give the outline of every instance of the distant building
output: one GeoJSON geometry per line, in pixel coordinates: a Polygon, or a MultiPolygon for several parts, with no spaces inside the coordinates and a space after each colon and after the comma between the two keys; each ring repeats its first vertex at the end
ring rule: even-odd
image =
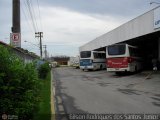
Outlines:
{"type": "Polygon", "coordinates": [[[58,65],[68,65],[68,63],[70,59],[70,57],[66,56],[54,56],[56,57],[51,57],[50,60],[52,62],[57,62],[58,65]]]}
{"type": "Polygon", "coordinates": [[[79,56],[75,56],[77,57],[70,57],[69,63],[67,63],[71,66],[79,66],[79,56]]]}
{"type": "Polygon", "coordinates": [[[37,59],[39,59],[39,55],[38,57],[37,55],[33,53],[28,51],[29,50],[25,50],[21,48],[16,48],[5,43],[1,41],[0,40],[0,45],[4,46],[5,47],[10,48],[13,52],[14,53],[24,61],[24,63],[29,63],[37,59]]]}

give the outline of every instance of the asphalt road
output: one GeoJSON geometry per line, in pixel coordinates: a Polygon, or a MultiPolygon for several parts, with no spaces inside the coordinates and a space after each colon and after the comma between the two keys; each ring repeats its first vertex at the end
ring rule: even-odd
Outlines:
{"type": "Polygon", "coordinates": [[[150,79],[146,79],[149,74],[144,72],[137,74],[117,76],[112,73],[108,73],[106,70],[100,71],[86,71],[84,72],[79,69],[63,67],[53,69],[54,80],[56,81],[56,94],[57,110],[60,114],[63,113],[98,113],[102,114],[103,113],[107,114],[111,113],[116,114],[125,114],[129,113],[136,114],[159,114],[160,112],[160,74],[156,73],[148,77],[150,79]]]}

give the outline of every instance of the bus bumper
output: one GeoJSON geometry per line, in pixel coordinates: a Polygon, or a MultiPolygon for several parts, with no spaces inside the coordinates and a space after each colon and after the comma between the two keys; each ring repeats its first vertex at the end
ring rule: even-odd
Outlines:
{"type": "Polygon", "coordinates": [[[131,70],[129,68],[129,67],[125,68],[107,68],[107,71],[112,72],[125,72],[126,70],[126,72],[131,70]]]}
{"type": "Polygon", "coordinates": [[[92,66],[80,66],[80,69],[86,70],[90,69],[94,69],[94,67],[92,66]]]}

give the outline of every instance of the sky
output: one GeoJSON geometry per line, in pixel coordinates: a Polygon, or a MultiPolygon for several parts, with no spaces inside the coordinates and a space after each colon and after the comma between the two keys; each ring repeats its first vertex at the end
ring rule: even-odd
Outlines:
{"type": "MultiPolygon", "coordinates": [[[[29,8],[27,4],[27,0],[22,0],[21,1],[21,47],[30,51],[34,52],[39,55],[39,39],[35,38],[35,32],[43,32],[42,44],[47,45],[47,49],[49,56],[65,55],[68,56],[77,56],[79,53],[79,47],[90,41],[91,41],[100,36],[106,33],[144,13],[152,9],[158,5],[154,4],[150,5],[150,2],[160,2],[160,0],[152,0],[154,1],[148,0],[28,0],[29,1],[32,15],[30,15],[29,8]]],[[[0,27],[1,25],[0,32],[0,40],[6,43],[10,43],[10,36],[12,24],[12,0],[0,0],[0,27]]]]}

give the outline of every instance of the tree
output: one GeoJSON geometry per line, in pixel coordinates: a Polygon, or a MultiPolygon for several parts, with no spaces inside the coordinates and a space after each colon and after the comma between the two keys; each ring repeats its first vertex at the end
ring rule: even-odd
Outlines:
{"type": "Polygon", "coordinates": [[[38,74],[36,69],[35,68],[33,63],[28,64],[24,64],[24,62],[10,51],[6,48],[2,46],[0,46],[0,109],[1,107],[0,112],[2,114],[4,113],[10,115],[17,115],[19,119],[27,120],[32,118],[33,116],[34,111],[37,110],[37,103],[39,100],[38,92],[39,90],[38,74]]]}

